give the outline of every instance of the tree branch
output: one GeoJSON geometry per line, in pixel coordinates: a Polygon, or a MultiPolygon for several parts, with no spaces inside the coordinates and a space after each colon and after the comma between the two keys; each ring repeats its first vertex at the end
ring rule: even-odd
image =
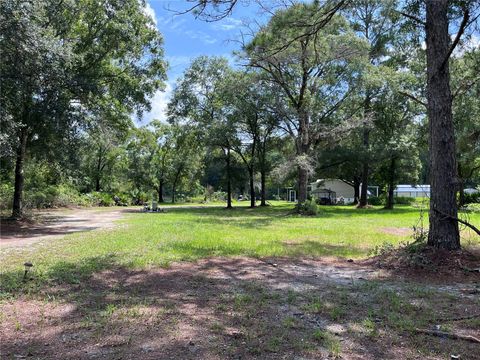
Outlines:
{"type": "Polygon", "coordinates": [[[465,8],[464,11],[463,18],[458,31],[455,38],[450,47],[440,67],[441,69],[445,66],[449,59],[452,53],[458,44],[467,26],[470,15],[468,8],[465,8]]]}
{"type": "Polygon", "coordinates": [[[444,217],[458,222],[470,228],[480,236],[480,229],[477,228],[473,225],[464,220],[458,218],[448,214],[444,213],[443,212],[439,210],[434,208],[433,210],[444,216],[444,217]]]}
{"type": "Polygon", "coordinates": [[[408,92],[399,91],[399,94],[403,95],[420,104],[426,107],[427,107],[427,104],[423,101],[419,99],[411,94],[407,93],[408,92]]]}
{"type": "Polygon", "coordinates": [[[423,26],[426,26],[426,22],[419,18],[415,16],[404,12],[398,11],[398,13],[414,21],[423,26]]]}

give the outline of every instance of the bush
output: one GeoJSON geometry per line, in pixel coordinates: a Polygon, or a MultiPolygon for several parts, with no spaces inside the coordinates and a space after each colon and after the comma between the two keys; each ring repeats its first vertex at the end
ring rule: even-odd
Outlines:
{"type": "Polygon", "coordinates": [[[415,203],[416,199],[412,197],[405,197],[397,196],[399,197],[394,197],[394,200],[395,204],[404,205],[410,205],[414,203],[415,203]]]}
{"type": "Polygon", "coordinates": [[[204,196],[188,196],[190,197],[186,197],[185,200],[186,203],[203,203],[205,199],[204,196]]]}
{"type": "Polygon", "coordinates": [[[130,198],[128,194],[122,193],[118,193],[113,197],[115,204],[115,205],[122,206],[128,206],[130,203],[130,198]]]}
{"type": "Polygon", "coordinates": [[[210,200],[215,201],[226,201],[227,197],[227,193],[225,192],[219,191],[215,191],[211,196],[210,200]]]}
{"type": "Polygon", "coordinates": [[[12,207],[13,196],[14,190],[13,186],[5,183],[6,184],[0,184],[0,210],[2,210],[11,209],[12,207]]]}
{"type": "Polygon", "coordinates": [[[480,204],[478,203],[470,203],[463,207],[464,210],[465,208],[465,211],[470,212],[476,213],[480,213],[480,204]]]}
{"type": "Polygon", "coordinates": [[[380,197],[374,196],[372,196],[368,198],[368,203],[371,205],[382,205],[386,202],[383,201],[385,200],[380,197]]]}
{"type": "Polygon", "coordinates": [[[478,193],[464,193],[464,202],[465,204],[469,204],[480,203],[480,192],[476,192],[478,193]]]}
{"type": "Polygon", "coordinates": [[[93,206],[111,206],[115,205],[115,202],[113,198],[110,194],[106,193],[98,192],[93,192],[89,194],[88,195],[93,206]]]}
{"type": "Polygon", "coordinates": [[[57,207],[78,206],[90,206],[91,204],[90,199],[85,195],[81,194],[74,188],[70,186],[66,185],[61,185],[56,188],[56,195],[51,205],[57,207]]]}
{"type": "Polygon", "coordinates": [[[314,216],[318,214],[318,207],[316,202],[312,199],[313,200],[308,200],[301,204],[300,202],[296,207],[298,212],[299,213],[303,215],[314,216]]]}

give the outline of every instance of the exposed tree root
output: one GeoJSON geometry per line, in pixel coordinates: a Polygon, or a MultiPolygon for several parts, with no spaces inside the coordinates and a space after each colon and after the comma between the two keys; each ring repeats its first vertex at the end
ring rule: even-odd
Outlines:
{"type": "Polygon", "coordinates": [[[432,330],[415,328],[414,331],[417,333],[440,337],[447,337],[452,339],[456,339],[463,340],[476,343],[480,343],[480,339],[477,338],[473,336],[467,335],[463,335],[452,333],[445,332],[436,330],[432,330]]]}
{"type": "Polygon", "coordinates": [[[447,318],[437,319],[438,322],[443,322],[456,321],[472,319],[478,317],[480,317],[480,313],[478,314],[474,314],[462,316],[451,318],[447,318]]]}

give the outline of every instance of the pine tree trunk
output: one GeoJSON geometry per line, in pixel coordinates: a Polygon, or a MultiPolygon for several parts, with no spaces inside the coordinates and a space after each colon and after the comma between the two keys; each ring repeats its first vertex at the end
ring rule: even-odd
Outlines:
{"type": "MultiPolygon", "coordinates": [[[[366,207],[368,204],[368,188],[369,166],[369,137],[370,131],[366,119],[364,123],[363,134],[363,145],[365,153],[362,164],[362,181],[360,197],[358,207],[366,207]]],[[[364,116],[367,117],[370,115],[370,105],[371,101],[369,92],[367,92],[364,103],[364,116]]]]}
{"type": "Polygon", "coordinates": [[[27,140],[28,136],[27,129],[23,128],[20,132],[19,137],[19,145],[17,149],[17,153],[15,169],[15,179],[13,201],[12,214],[12,218],[18,219],[23,216],[23,200],[24,178],[24,164],[26,152],[27,140]]]}
{"type": "Polygon", "coordinates": [[[460,241],[458,223],[452,218],[457,218],[457,211],[456,194],[457,186],[454,130],[452,112],[452,99],[449,81],[449,67],[447,58],[450,45],[450,39],[448,29],[449,24],[447,12],[448,8],[448,0],[426,0],[427,88],[427,111],[429,122],[430,178],[431,191],[430,198],[429,231],[428,244],[437,248],[449,250],[455,250],[460,248],[460,241]]]}
{"type": "Polygon", "coordinates": [[[232,207],[232,194],[231,185],[231,155],[230,148],[227,148],[226,164],[227,176],[227,209],[231,209],[232,207]]]}
{"type": "Polygon", "coordinates": [[[262,168],[261,173],[261,202],[260,206],[267,206],[266,201],[266,174],[264,170],[262,168]]]}
{"type": "Polygon", "coordinates": [[[390,162],[389,175],[388,193],[387,202],[385,208],[386,209],[393,209],[394,207],[394,199],[395,179],[395,174],[396,158],[392,157],[390,162]]]}

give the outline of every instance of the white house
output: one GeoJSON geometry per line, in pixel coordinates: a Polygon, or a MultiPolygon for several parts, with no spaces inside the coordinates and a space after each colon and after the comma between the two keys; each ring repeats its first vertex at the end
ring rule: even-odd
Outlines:
{"type": "Polygon", "coordinates": [[[350,203],[354,201],[354,189],[353,185],[343,180],[337,179],[318,179],[318,180],[310,184],[310,193],[313,198],[322,200],[326,203],[337,203],[342,197],[345,203],[350,203]]]}
{"type": "Polygon", "coordinates": [[[396,189],[394,191],[394,196],[409,197],[417,198],[422,197],[430,197],[430,185],[397,185],[396,189]]]}

